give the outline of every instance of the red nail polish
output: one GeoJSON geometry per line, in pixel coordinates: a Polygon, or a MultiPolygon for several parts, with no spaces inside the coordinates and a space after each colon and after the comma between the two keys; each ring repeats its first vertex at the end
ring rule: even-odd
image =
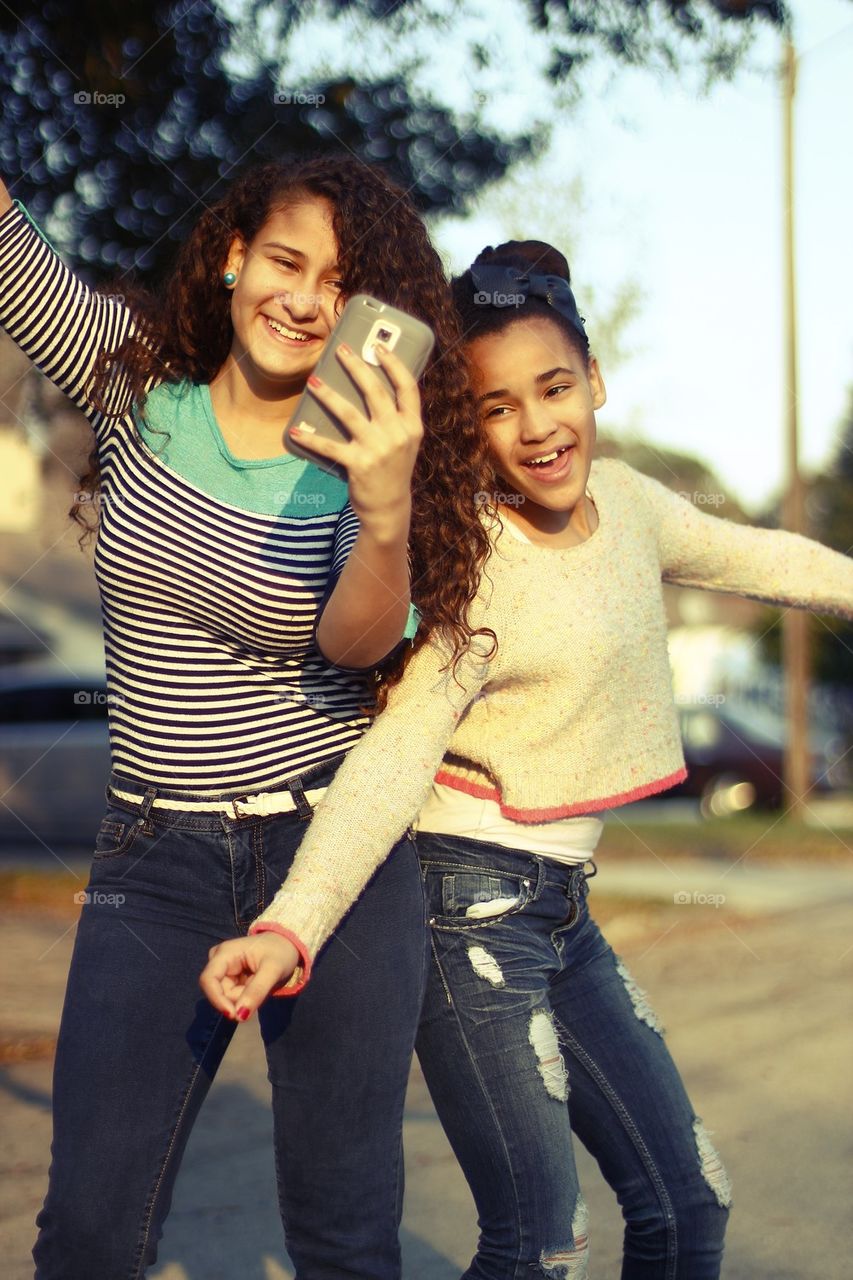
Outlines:
{"type": "Polygon", "coordinates": [[[340,343],[338,348],[343,354],[348,355],[352,353],[352,351],[349,345],[345,343],[340,343]]]}
{"type": "Polygon", "coordinates": [[[239,1020],[244,1021],[248,1019],[250,1015],[251,1011],[247,1008],[245,1006],[241,1006],[237,1011],[237,1015],[236,1015],[239,1020]]]}
{"type": "Polygon", "coordinates": [[[308,377],[307,381],[309,385],[314,387],[318,387],[322,385],[322,380],[317,377],[318,376],[312,374],[308,377]]]}

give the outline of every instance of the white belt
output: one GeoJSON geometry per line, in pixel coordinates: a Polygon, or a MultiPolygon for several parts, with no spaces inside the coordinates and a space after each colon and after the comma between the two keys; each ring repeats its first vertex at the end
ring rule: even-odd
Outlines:
{"type": "MultiPolygon", "coordinates": [[[[294,811],[297,806],[292,793],[286,791],[246,795],[229,800],[217,801],[190,801],[155,798],[150,807],[198,812],[227,812],[238,818],[253,815],[270,815],[294,811]]],[[[141,805],[145,797],[111,787],[110,794],[118,798],[141,805]]],[[[306,789],[303,794],[308,801],[313,803],[322,798],[328,787],[306,789]]]]}

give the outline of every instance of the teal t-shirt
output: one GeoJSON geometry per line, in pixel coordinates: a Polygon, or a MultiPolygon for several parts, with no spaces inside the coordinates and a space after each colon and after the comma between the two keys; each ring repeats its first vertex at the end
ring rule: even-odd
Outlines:
{"type": "Polygon", "coordinates": [[[174,384],[160,383],[147,397],[142,414],[135,412],[134,418],[145,444],[164,464],[209,495],[241,509],[267,515],[299,519],[341,511],[347,503],[347,484],[311,463],[284,452],[272,458],[239,459],[230,450],[215,418],[208,384],[184,383],[174,384]]]}

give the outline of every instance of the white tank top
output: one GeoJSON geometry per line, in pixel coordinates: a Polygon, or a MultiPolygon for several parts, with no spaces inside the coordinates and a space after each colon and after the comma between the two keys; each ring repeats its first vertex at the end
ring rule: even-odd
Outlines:
{"type": "Polygon", "coordinates": [[[418,831],[460,836],[492,842],[509,848],[530,852],[557,862],[574,865],[587,861],[596,849],[603,829],[603,821],[593,816],[577,816],[539,824],[517,823],[502,815],[498,801],[478,798],[444,784],[433,783],[431,791],[414,825],[418,831]]]}

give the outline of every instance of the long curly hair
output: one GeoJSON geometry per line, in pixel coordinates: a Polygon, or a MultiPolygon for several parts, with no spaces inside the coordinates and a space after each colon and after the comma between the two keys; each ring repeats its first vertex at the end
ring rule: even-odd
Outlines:
{"type": "MultiPolygon", "coordinates": [[[[93,372],[93,400],[104,416],[120,416],[133,403],[142,410],[147,391],[160,382],[210,383],[225,361],[232,343],[231,294],[222,285],[223,268],[234,236],[249,244],[274,210],[308,199],[319,198],[329,201],[340,257],[343,296],[369,293],[422,319],[435,332],[435,347],[420,384],[425,433],[413,475],[411,537],[412,597],[423,618],[416,640],[381,670],[378,706],[384,705],[387,688],[398,680],[409,657],[433,630],[440,630],[452,646],[454,670],[474,634],[467,617],[490,546],[478,509],[479,494],[494,487],[493,467],[479,423],[462,346],[462,336],[439,255],[430,242],[422,220],[404,192],[377,169],[345,154],[312,158],[282,159],[251,168],[199,220],[179,251],[164,288],[157,293],[123,287],[136,323],[131,334],[117,350],[101,354],[93,372]]],[[[84,539],[96,530],[100,473],[97,453],[93,449],[70,516],[84,529],[84,539]],[[94,525],[84,518],[95,512],[94,525]]]]}

